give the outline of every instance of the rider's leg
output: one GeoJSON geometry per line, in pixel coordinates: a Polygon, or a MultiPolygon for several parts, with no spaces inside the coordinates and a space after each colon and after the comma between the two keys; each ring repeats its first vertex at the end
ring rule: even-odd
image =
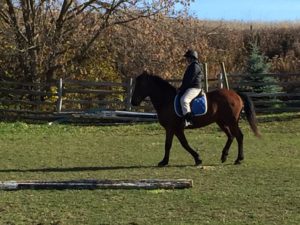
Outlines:
{"type": "Polygon", "coordinates": [[[202,89],[194,88],[188,88],[183,95],[180,100],[181,105],[184,118],[188,121],[186,122],[191,122],[192,118],[191,110],[190,106],[190,102],[196,97],[200,94],[201,90],[202,89]]]}

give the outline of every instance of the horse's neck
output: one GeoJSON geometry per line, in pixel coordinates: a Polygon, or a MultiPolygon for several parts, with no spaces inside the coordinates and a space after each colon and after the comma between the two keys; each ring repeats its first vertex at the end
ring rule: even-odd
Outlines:
{"type": "Polygon", "coordinates": [[[176,94],[175,90],[171,89],[167,89],[163,90],[163,89],[158,90],[152,89],[153,91],[149,96],[152,103],[157,112],[173,103],[176,94]]]}

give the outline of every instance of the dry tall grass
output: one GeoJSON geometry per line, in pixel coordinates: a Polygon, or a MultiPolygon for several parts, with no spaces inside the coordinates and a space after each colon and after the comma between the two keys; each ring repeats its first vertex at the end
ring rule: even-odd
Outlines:
{"type": "Polygon", "coordinates": [[[147,69],[166,77],[181,77],[185,65],[182,60],[182,56],[187,48],[194,48],[199,52],[201,61],[208,63],[210,76],[214,76],[220,72],[219,62],[225,62],[227,71],[231,73],[243,73],[249,52],[249,47],[251,42],[257,41],[263,55],[264,54],[271,65],[271,72],[277,73],[280,72],[287,73],[300,71],[300,31],[300,22],[289,23],[285,22],[279,23],[247,23],[235,21],[231,22],[217,21],[202,21],[194,19],[177,19],[161,17],[154,20],[145,19],[133,23],[128,27],[118,27],[110,31],[108,42],[109,48],[116,58],[121,72],[125,75],[133,75],[139,73],[142,69],[147,69]]]}

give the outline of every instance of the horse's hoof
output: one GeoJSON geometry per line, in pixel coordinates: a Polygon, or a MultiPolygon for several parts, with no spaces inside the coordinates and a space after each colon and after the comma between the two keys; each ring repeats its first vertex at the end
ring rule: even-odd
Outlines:
{"type": "Polygon", "coordinates": [[[202,164],[202,160],[198,159],[196,160],[195,161],[195,166],[200,166],[202,164]]]}
{"type": "Polygon", "coordinates": [[[163,161],[162,161],[158,163],[158,167],[164,167],[168,165],[168,163],[163,161]]]}
{"type": "Polygon", "coordinates": [[[222,155],[221,157],[221,161],[222,163],[226,162],[227,158],[227,155],[222,155]]]}
{"type": "Polygon", "coordinates": [[[234,164],[236,165],[240,165],[241,163],[241,161],[240,160],[236,160],[234,164]]]}

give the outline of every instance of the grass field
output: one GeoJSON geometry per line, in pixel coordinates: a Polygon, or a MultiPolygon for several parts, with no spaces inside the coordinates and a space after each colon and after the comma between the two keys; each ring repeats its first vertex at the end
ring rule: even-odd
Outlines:
{"type": "Polygon", "coordinates": [[[185,152],[177,140],[174,140],[169,167],[159,168],[155,166],[163,158],[164,132],[160,126],[155,124],[97,127],[98,126],[46,125],[30,125],[23,123],[0,123],[0,181],[15,180],[31,180],[110,179],[187,178],[194,180],[194,188],[182,190],[66,190],[62,191],[44,190],[0,191],[0,224],[105,224],[246,224],[276,224],[285,225],[300,224],[300,118],[283,121],[263,122],[259,124],[262,135],[262,139],[257,139],[250,131],[248,124],[242,122],[245,140],[245,162],[241,165],[233,165],[237,152],[237,143],[233,143],[228,160],[224,165],[220,163],[221,151],[226,140],[224,134],[214,125],[205,128],[186,132],[190,144],[198,150],[203,160],[203,169],[194,167],[192,157],[185,152]]]}

